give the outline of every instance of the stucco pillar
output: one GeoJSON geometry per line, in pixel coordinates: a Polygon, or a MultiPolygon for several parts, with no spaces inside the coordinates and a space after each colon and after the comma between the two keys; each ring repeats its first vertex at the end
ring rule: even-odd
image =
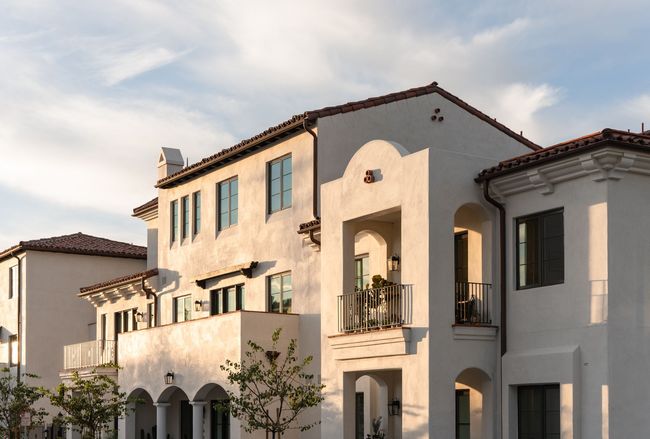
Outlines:
{"type": "Polygon", "coordinates": [[[128,411],[126,415],[118,419],[118,439],[127,439],[131,437],[135,437],[135,413],[136,407],[135,403],[130,403],[128,406],[128,411]]]}
{"type": "Polygon", "coordinates": [[[356,373],[348,372],[343,374],[343,399],[342,403],[343,409],[343,439],[353,439],[355,436],[355,407],[356,383],[357,377],[356,373]]]}
{"type": "Polygon", "coordinates": [[[204,435],[203,433],[204,415],[204,408],[208,402],[202,401],[192,401],[188,403],[192,406],[192,423],[193,427],[192,434],[193,439],[203,439],[204,435]]]}
{"type": "Polygon", "coordinates": [[[167,439],[167,410],[171,403],[153,403],[156,408],[156,429],[157,433],[156,435],[156,439],[167,439]]]}

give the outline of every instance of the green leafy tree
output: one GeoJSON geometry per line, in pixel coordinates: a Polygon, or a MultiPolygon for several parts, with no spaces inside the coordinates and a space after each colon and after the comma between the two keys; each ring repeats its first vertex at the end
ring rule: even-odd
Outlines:
{"type": "MultiPolygon", "coordinates": [[[[29,428],[33,425],[41,425],[47,413],[44,409],[38,409],[33,406],[43,395],[39,388],[30,385],[23,380],[18,381],[15,376],[11,374],[9,369],[3,367],[0,379],[0,437],[7,438],[20,438],[21,418],[23,415],[30,418],[30,425],[25,426],[29,428]]],[[[38,378],[36,375],[28,374],[24,374],[23,378],[38,378]]]]}
{"type": "Polygon", "coordinates": [[[97,373],[93,370],[89,377],[81,377],[75,370],[69,384],[62,383],[54,391],[44,390],[50,400],[51,404],[62,411],[58,420],[60,424],[71,426],[82,435],[82,439],[95,439],[100,432],[110,432],[115,418],[126,416],[130,410],[130,404],[139,400],[126,397],[125,393],[120,392],[117,384],[111,377],[97,373]]]}
{"type": "Polygon", "coordinates": [[[282,329],[277,329],[273,332],[271,349],[267,350],[253,341],[248,341],[249,350],[245,353],[245,357],[240,364],[229,360],[220,368],[227,373],[228,382],[238,388],[238,392],[227,391],[229,398],[228,403],[220,405],[220,409],[229,411],[233,416],[241,421],[245,430],[250,433],[256,430],[264,430],[272,433],[272,438],[279,437],[289,429],[309,430],[320,422],[300,423],[299,415],[309,408],[317,406],[323,401],[322,391],[325,386],[313,382],[315,377],[305,371],[313,360],[312,355],[300,360],[296,357],[297,341],[291,338],[285,354],[280,354],[277,349],[282,329]]]}

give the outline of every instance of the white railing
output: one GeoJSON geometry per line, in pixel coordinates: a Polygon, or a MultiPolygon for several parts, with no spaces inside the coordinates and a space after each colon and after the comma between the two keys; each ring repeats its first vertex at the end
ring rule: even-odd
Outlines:
{"type": "Polygon", "coordinates": [[[117,350],[116,342],[111,340],[96,340],[72,345],[64,346],[64,370],[92,367],[96,367],[109,364],[117,364],[116,354],[117,350]]]}

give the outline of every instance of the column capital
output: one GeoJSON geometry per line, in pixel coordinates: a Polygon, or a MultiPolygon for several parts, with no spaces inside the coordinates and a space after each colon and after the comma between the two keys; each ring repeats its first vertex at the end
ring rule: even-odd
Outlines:
{"type": "Polygon", "coordinates": [[[168,407],[172,404],[168,402],[157,402],[152,404],[155,406],[158,407],[168,407]]]}
{"type": "Polygon", "coordinates": [[[206,401],[190,401],[189,404],[193,406],[204,406],[208,404],[208,402],[206,401]]]}

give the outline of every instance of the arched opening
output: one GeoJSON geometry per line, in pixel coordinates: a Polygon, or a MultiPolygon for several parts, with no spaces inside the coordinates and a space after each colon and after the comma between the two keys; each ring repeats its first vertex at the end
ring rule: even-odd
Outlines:
{"type": "MultiPolygon", "coordinates": [[[[166,415],[165,430],[169,436],[181,439],[192,439],[193,424],[192,421],[192,406],[190,405],[188,396],[183,390],[176,386],[170,386],[165,389],[158,398],[157,402],[160,407],[165,407],[166,415]]],[[[160,429],[162,426],[158,426],[160,429]]]]}
{"type": "Polygon", "coordinates": [[[138,388],[130,393],[129,397],[139,401],[132,406],[133,411],[129,415],[131,419],[127,426],[127,437],[133,437],[137,439],[156,439],[156,411],[153,403],[153,399],[147,391],[141,388],[138,388]]]}
{"type": "Polygon", "coordinates": [[[464,370],[456,377],[455,384],[455,393],[456,409],[455,411],[456,439],[491,439],[493,436],[492,413],[492,383],[489,375],[482,370],[477,368],[469,368],[464,370]]]}
{"type": "Polygon", "coordinates": [[[455,292],[455,324],[492,324],[492,299],[491,295],[492,287],[492,223],[488,214],[480,205],[472,203],[462,205],[454,214],[454,270],[455,292]]]}
{"type": "Polygon", "coordinates": [[[354,402],[350,405],[355,410],[344,413],[346,417],[354,418],[347,422],[354,422],[354,439],[402,438],[401,419],[401,370],[381,370],[369,372],[352,372],[354,380],[354,402]],[[399,401],[399,411],[395,404],[399,401]]]}
{"type": "Polygon", "coordinates": [[[217,384],[210,383],[201,387],[193,399],[194,403],[204,403],[203,424],[204,437],[211,439],[230,439],[231,425],[231,419],[227,411],[223,410],[223,405],[227,404],[228,396],[225,390],[217,384]]]}
{"type": "Polygon", "coordinates": [[[369,288],[372,286],[373,277],[380,276],[384,279],[388,279],[389,275],[387,266],[388,250],[387,240],[377,231],[369,229],[365,229],[356,233],[354,238],[355,242],[354,248],[355,260],[355,290],[361,290],[369,288]]]}

